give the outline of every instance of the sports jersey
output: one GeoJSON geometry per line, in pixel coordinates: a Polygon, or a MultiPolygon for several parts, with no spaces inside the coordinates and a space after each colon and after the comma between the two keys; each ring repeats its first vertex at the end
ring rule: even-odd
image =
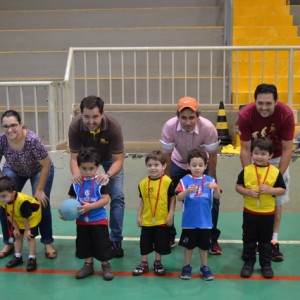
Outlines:
{"type": "Polygon", "coordinates": [[[187,229],[192,229],[196,228],[205,229],[211,229],[213,225],[212,222],[212,216],[211,212],[213,201],[213,190],[208,188],[207,182],[215,182],[215,179],[209,176],[204,175],[200,178],[195,178],[190,174],[183,177],[180,181],[176,189],[176,193],[179,193],[185,190],[191,185],[197,185],[198,187],[197,191],[189,193],[186,197],[183,202],[182,228],[187,229]]]}
{"type": "Polygon", "coordinates": [[[40,223],[41,219],[41,207],[39,202],[33,197],[23,193],[17,192],[17,195],[14,201],[6,205],[0,202],[0,206],[6,209],[8,215],[16,222],[19,229],[25,229],[24,221],[23,219],[25,218],[29,220],[29,224],[30,228],[36,227],[40,223]]]}
{"type": "Polygon", "coordinates": [[[169,210],[169,199],[175,195],[173,186],[171,178],[166,175],[164,175],[157,179],[152,179],[149,177],[144,178],[139,184],[139,190],[140,196],[143,202],[143,209],[141,217],[142,219],[142,226],[155,226],[162,225],[166,224],[166,220],[169,210]]]}
{"type": "Polygon", "coordinates": [[[295,125],[293,113],[291,109],[285,104],[280,102],[276,102],[274,113],[270,116],[265,118],[260,115],[257,110],[255,103],[250,103],[240,110],[238,120],[238,128],[240,135],[240,139],[243,141],[247,141],[252,140],[259,137],[267,137],[273,142],[274,148],[274,153],[273,158],[281,157],[282,151],[282,140],[287,141],[293,140],[294,136],[294,131],[295,125]]]}
{"type": "MultiPolygon", "coordinates": [[[[79,184],[73,183],[69,192],[69,196],[74,196],[74,191],[80,206],[85,202],[91,203],[99,201],[102,197],[101,191],[104,194],[108,194],[108,190],[107,187],[96,183],[96,177],[91,179],[84,179],[83,183],[79,184]],[[73,187],[73,192],[72,190],[73,187]]],[[[77,223],[82,224],[93,223],[97,223],[102,220],[107,220],[107,215],[105,207],[90,210],[87,214],[80,215],[78,219],[77,218],[77,223]]],[[[107,224],[107,222],[104,223],[107,224]]]]}
{"type": "MultiPolygon", "coordinates": [[[[273,165],[269,164],[268,166],[257,166],[254,164],[250,164],[244,168],[239,175],[238,178],[237,184],[244,185],[246,188],[258,190],[260,184],[265,184],[271,187],[281,187],[285,189],[285,184],[282,176],[278,169],[273,165]]],[[[265,194],[261,193],[258,198],[254,198],[245,194],[244,199],[244,211],[247,212],[257,214],[275,214],[275,196],[269,194],[265,194]]]]}

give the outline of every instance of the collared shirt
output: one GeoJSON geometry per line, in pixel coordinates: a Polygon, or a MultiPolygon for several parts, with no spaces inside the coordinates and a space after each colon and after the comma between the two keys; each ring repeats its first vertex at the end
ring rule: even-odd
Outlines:
{"type": "Polygon", "coordinates": [[[69,145],[71,152],[75,153],[79,151],[81,147],[93,147],[98,150],[102,160],[111,158],[112,154],[118,154],[123,153],[124,149],[123,140],[122,130],[120,125],[118,121],[113,117],[109,114],[103,112],[103,117],[101,123],[100,130],[94,133],[89,131],[89,130],[83,123],[81,115],[76,116],[72,121],[69,128],[69,145]]]}
{"type": "Polygon", "coordinates": [[[167,153],[172,153],[171,160],[177,165],[181,168],[187,170],[187,157],[189,151],[195,148],[203,147],[208,153],[212,153],[216,151],[219,144],[217,131],[215,127],[209,120],[199,116],[196,126],[192,132],[187,132],[183,130],[179,121],[178,117],[171,118],[165,123],[163,127],[160,141],[162,146],[163,151],[167,153]]]}

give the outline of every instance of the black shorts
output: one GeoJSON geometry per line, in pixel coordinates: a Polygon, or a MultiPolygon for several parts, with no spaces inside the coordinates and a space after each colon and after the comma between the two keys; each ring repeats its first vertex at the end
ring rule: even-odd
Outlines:
{"type": "Polygon", "coordinates": [[[100,261],[108,261],[113,257],[112,252],[111,245],[109,237],[108,226],[106,225],[77,225],[76,251],[76,256],[81,259],[85,259],[89,257],[93,257],[100,261]]]}
{"type": "Polygon", "coordinates": [[[150,227],[142,227],[140,238],[140,251],[141,255],[146,255],[154,251],[162,255],[165,255],[171,253],[170,242],[170,227],[164,226],[152,226],[150,227]]]}
{"type": "Polygon", "coordinates": [[[182,229],[181,237],[180,238],[179,245],[184,247],[190,250],[195,248],[196,247],[197,247],[203,250],[209,250],[211,245],[210,241],[211,233],[211,229],[201,229],[195,228],[197,229],[182,229]]]}
{"type": "MultiPolygon", "coordinates": [[[[39,235],[39,233],[38,226],[30,228],[30,231],[32,235],[32,237],[37,237],[35,236],[39,235]]],[[[23,235],[25,231],[25,229],[21,229],[19,230],[21,235],[23,235]]]]}

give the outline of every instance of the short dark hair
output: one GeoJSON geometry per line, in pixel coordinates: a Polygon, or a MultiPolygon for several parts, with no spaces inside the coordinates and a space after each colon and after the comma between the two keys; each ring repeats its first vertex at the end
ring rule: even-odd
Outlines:
{"type": "Polygon", "coordinates": [[[95,148],[91,147],[84,147],[79,150],[77,158],[77,163],[79,167],[82,163],[88,162],[95,163],[96,167],[100,165],[100,156],[98,152],[95,148]]]}
{"type": "MultiPolygon", "coordinates": [[[[179,119],[180,114],[185,111],[188,110],[192,111],[193,113],[194,111],[193,110],[187,107],[187,108],[182,109],[179,113],[177,110],[176,114],[179,119]]],[[[194,112],[196,113],[196,116],[199,117],[200,113],[199,111],[194,112]]]]}
{"type": "Polygon", "coordinates": [[[166,158],[162,151],[158,150],[154,150],[147,154],[147,155],[145,159],[145,164],[147,164],[150,159],[156,160],[161,162],[162,165],[166,164],[167,162],[166,158]]]}
{"type": "Polygon", "coordinates": [[[256,88],[254,95],[255,100],[257,99],[257,95],[260,94],[269,94],[269,93],[273,94],[273,95],[275,102],[278,100],[278,95],[276,86],[272,84],[266,84],[265,83],[258,85],[256,88]]]}
{"type": "Polygon", "coordinates": [[[102,114],[104,110],[104,101],[99,97],[91,95],[92,96],[88,96],[82,99],[81,104],[80,102],[80,107],[81,113],[83,113],[83,109],[85,108],[89,109],[93,109],[98,106],[100,114],[102,114]]]}
{"type": "Polygon", "coordinates": [[[21,119],[20,115],[17,111],[13,110],[8,110],[4,112],[1,117],[1,124],[2,122],[4,117],[15,117],[19,124],[20,122],[21,124],[21,119]]]}
{"type": "Polygon", "coordinates": [[[187,161],[189,165],[191,160],[191,159],[195,157],[199,157],[202,158],[206,166],[208,162],[208,156],[206,152],[203,148],[197,148],[190,150],[188,153],[187,161]]]}
{"type": "Polygon", "coordinates": [[[258,149],[261,150],[266,151],[270,154],[272,154],[274,153],[274,149],[273,142],[268,138],[255,138],[251,144],[251,152],[255,151],[254,150],[254,149],[258,149]]]}
{"type": "Polygon", "coordinates": [[[16,186],[15,181],[11,178],[7,176],[2,176],[4,177],[0,177],[0,192],[4,192],[6,191],[11,193],[15,191],[16,191],[16,186]]]}

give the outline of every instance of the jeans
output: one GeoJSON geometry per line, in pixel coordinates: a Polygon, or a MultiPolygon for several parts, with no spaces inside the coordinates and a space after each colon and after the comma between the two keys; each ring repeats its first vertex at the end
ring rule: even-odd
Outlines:
{"type": "MultiPolygon", "coordinates": [[[[213,226],[211,232],[211,240],[212,242],[216,242],[220,236],[221,232],[217,227],[218,220],[219,214],[219,209],[220,203],[219,199],[213,198],[212,215],[212,220],[213,226]]],[[[188,174],[190,174],[190,170],[186,170],[179,167],[173,162],[171,162],[171,177],[173,181],[175,188],[176,188],[181,178],[188,174]]],[[[175,238],[176,232],[176,228],[172,225],[171,232],[171,240],[175,238]]],[[[204,173],[207,174],[207,168],[204,173]]]]}
{"type": "MultiPolygon", "coordinates": [[[[124,215],[125,205],[123,189],[124,168],[122,168],[119,172],[110,178],[108,186],[111,199],[110,204],[110,216],[109,220],[110,232],[110,237],[111,241],[122,241],[123,237],[122,235],[124,215]]],[[[112,159],[108,159],[100,162],[102,166],[106,173],[109,169],[112,164],[112,159]]]]}
{"type": "MultiPolygon", "coordinates": [[[[54,175],[54,167],[52,164],[48,176],[44,189],[44,191],[49,200],[48,206],[44,207],[42,205],[42,216],[41,221],[39,225],[39,229],[41,237],[41,242],[44,244],[50,244],[54,241],[53,237],[52,228],[52,219],[50,203],[50,196],[54,175]]],[[[3,176],[7,176],[11,178],[15,181],[16,185],[17,191],[21,192],[26,183],[28,179],[30,180],[32,191],[33,196],[34,194],[39,180],[40,172],[38,172],[29,178],[19,176],[16,172],[6,167],[3,167],[2,172],[3,176]]],[[[9,244],[8,222],[5,216],[5,211],[2,207],[0,210],[0,217],[3,235],[3,240],[4,244],[9,244]]]]}

